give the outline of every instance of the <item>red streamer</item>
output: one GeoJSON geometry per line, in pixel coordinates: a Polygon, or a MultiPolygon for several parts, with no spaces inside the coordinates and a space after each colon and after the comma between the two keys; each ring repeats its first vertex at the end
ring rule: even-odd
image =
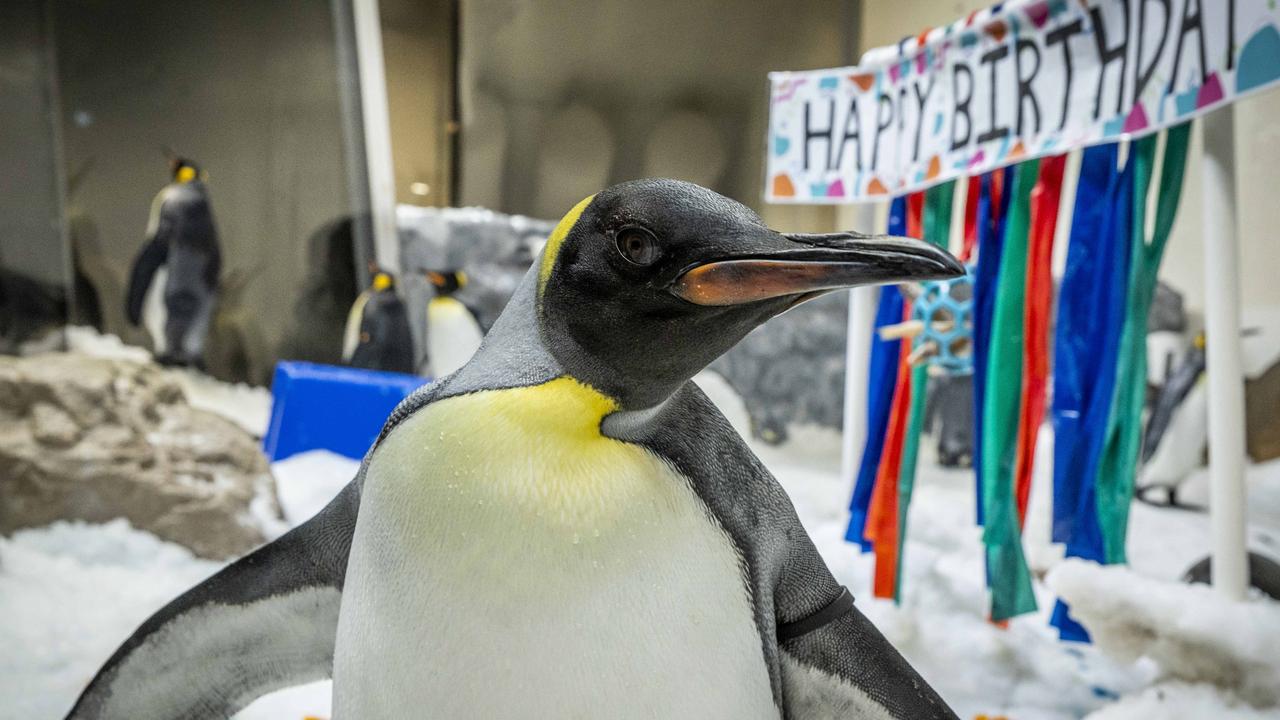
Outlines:
{"type": "MultiPolygon", "coordinates": [[[[875,558],[875,571],[872,594],[877,598],[894,599],[898,564],[898,484],[911,396],[911,368],[908,362],[912,344],[905,339],[901,344],[897,382],[892,403],[887,434],[867,519],[866,537],[872,542],[875,558]]],[[[911,302],[904,302],[904,320],[911,319],[911,302]]]]}
{"type": "Polygon", "coordinates": [[[980,177],[971,177],[968,182],[965,209],[965,223],[962,250],[959,259],[966,264],[971,262],[973,253],[977,243],[978,206],[980,201],[981,187],[980,177]]]}
{"type": "Polygon", "coordinates": [[[1024,327],[1024,366],[1022,376],[1022,395],[1014,479],[1019,525],[1023,526],[1030,491],[1034,458],[1039,429],[1046,409],[1046,392],[1049,370],[1049,326],[1052,303],[1053,281],[1051,269],[1054,239],[1060,206],[1061,192],[1066,159],[1064,155],[1042,159],[1038,181],[1031,194],[1031,229],[1029,239],[1026,280],[1024,327]]]}

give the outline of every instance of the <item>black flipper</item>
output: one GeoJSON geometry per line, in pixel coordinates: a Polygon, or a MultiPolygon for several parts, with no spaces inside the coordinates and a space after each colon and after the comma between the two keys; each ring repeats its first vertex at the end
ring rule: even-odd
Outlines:
{"type": "Polygon", "coordinates": [[[145,245],[133,265],[127,293],[126,314],[128,321],[135,326],[141,324],[144,303],[149,288],[156,272],[167,260],[168,250],[167,238],[158,235],[145,245]]]}
{"type": "Polygon", "coordinates": [[[954,712],[862,613],[850,603],[799,520],[785,492],[702,391],[690,382],[658,409],[627,418],[624,413],[606,417],[601,429],[606,435],[643,445],[667,460],[684,475],[740,552],[757,611],[757,622],[779,709],[785,718],[861,718],[865,720],[958,720],[954,712]]]}
{"type": "Polygon", "coordinates": [[[157,720],[227,718],[260,696],[281,688],[330,677],[340,600],[359,501],[359,483],[354,480],[311,520],[238,561],[176,599],[145,621],[105,664],[71,709],[68,719],[113,720],[127,718],[157,720]]]}
{"type": "Polygon", "coordinates": [[[834,619],[791,639],[779,639],[788,717],[884,717],[917,720],[957,720],[954,712],[864,615],[849,602],[846,610],[834,619]],[[883,716],[876,712],[877,706],[886,712],[883,716]]]}

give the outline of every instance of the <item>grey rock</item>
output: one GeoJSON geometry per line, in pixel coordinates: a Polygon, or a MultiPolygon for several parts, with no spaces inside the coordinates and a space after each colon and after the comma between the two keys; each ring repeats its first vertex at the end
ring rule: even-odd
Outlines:
{"type": "Polygon", "coordinates": [[[837,292],[808,302],[754,330],[736,346],[711,365],[743,398],[751,418],[753,436],[770,443],[781,443],[787,439],[789,425],[809,423],[839,430],[843,415],[844,355],[846,339],[848,292],[837,292]]]}
{"type": "Polygon", "coordinates": [[[190,406],[177,383],[159,366],[71,353],[55,353],[22,358],[0,358],[0,534],[70,518],[98,523],[122,516],[134,526],[183,545],[204,558],[226,558],[241,555],[267,539],[250,511],[251,503],[265,503],[265,511],[280,515],[269,467],[254,438],[227,419],[190,406]]]}
{"type": "Polygon", "coordinates": [[[477,208],[431,208],[402,205],[397,209],[402,271],[400,286],[408,308],[416,355],[420,360],[419,369],[425,371],[431,361],[426,356],[426,308],[435,291],[423,275],[424,270],[464,270],[468,284],[453,296],[473,311],[482,330],[487,331],[511,297],[555,223],[521,216],[507,215],[477,208]]]}

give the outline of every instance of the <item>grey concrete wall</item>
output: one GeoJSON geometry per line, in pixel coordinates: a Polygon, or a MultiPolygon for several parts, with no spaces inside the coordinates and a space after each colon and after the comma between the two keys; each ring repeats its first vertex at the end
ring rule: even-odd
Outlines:
{"type": "Polygon", "coordinates": [[[266,380],[278,351],[295,329],[317,321],[297,304],[307,278],[326,260],[314,236],[349,211],[331,7],[325,0],[270,2],[226,0],[215,3],[175,3],[152,0],[118,3],[95,0],[62,0],[54,3],[66,157],[72,183],[68,200],[72,233],[88,275],[100,294],[107,330],[141,343],[143,335],[124,326],[122,295],[131,261],[143,241],[152,196],[168,180],[161,144],[197,160],[207,169],[213,208],[224,248],[224,280],[229,286],[214,339],[212,370],[266,380]]]}
{"type": "Polygon", "coordinates": [[[62,232],[54,132],[52,68],[44,1],[36,0],[12,0],[0,4],[0,268],[45,283],[66,285],[69,264],[62,232]]]}
{"type": "Polygon", "coordinates": [[[763,0],[748,3],[717,0],[548,0],[534,3],[476,0],[462,4],[460,79],[463,130],[460,203],[539,217],[558,218],[581,198],[617,181],[649,176],[675,177],[700,183],[764,211],[766,220],[786,229],[831,229],[836,214],[829,208],[761,208],[767,100],[767,71],[831,66],[850,60],[856,28],[855,0],[763,0]]]}

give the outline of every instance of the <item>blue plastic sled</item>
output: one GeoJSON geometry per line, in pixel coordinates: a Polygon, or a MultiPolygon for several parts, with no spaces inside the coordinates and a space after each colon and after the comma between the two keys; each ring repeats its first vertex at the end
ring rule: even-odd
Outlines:
{"type": "Polygon", "coordinates": [[[272,462],[309,450],[323,449],[355,459],[361,459],[377,437],[386,419],[398,403],[419,387],[430,382],[428,378],[404,374],[300,362],[279,362],[276,367],[272,384],[273,404],[270,423],[264,441],[264,451],[272,462]]]}

